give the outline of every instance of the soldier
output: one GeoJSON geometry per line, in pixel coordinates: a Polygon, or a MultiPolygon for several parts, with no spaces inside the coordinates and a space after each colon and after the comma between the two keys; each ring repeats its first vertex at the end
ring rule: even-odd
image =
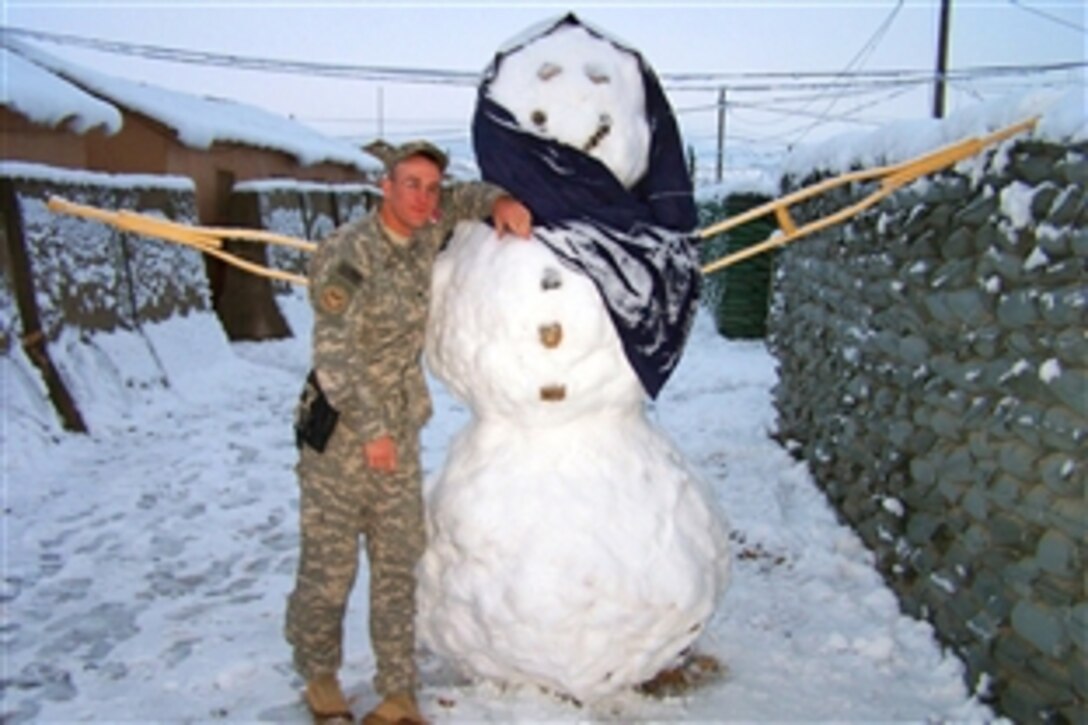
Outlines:
{"type": "Polygon", "coordinates": [[[337,230],[315,251],[309,267],[309,292],[314,311],[313,366],[296,413],[299,459],[301,549],[295,588],[287,603],[286,632],[296,667],[306,681],[305,698],[316,722],[353,721],[337,676],[342,661],[343,617],[357,569],[360,534],[365,536],[370,572],[370,634],[376,662],[375,688],[383,699],[362,721],[368,725],[424,722],[415,701],[415,566],[425,547],[419,432],[432,413],[421,361],[433,258],[458,221],[491,216],[498,231],[528,237],[532,218],[527,208],[495,186],[482,183],[457,184],[443,191],[440,183],[448,161],[446,155],[428,142],[419,141],[381,149],[387,170],[381,182],[383,199],[377,212],[337,230]]]}

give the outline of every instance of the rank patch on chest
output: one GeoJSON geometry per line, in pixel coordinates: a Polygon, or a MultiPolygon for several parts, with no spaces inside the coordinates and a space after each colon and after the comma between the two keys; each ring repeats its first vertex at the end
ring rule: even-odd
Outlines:
{"type": "Polygon", "coordinates": [[[350,296],[347,290],[343,286],[333,283],[324,286],[320,292],[319,297],[319,303],[322,310],[328,314],[339,315],[346,309],[350,296]]]}

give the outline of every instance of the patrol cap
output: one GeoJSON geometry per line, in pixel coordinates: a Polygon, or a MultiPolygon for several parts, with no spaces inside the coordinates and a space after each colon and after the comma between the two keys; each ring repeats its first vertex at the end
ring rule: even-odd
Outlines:
{"type": "Polygon", "coordinates": [[[366,150],[381,160],[389,172],[402,161],[414,156],[421,155],[431,159],[444,174],[448,164],[448,156],[436,146],[425,140],[412,140],[398,146],[394,146],[383,141],[377,141],[367,146],[366,150]]]}

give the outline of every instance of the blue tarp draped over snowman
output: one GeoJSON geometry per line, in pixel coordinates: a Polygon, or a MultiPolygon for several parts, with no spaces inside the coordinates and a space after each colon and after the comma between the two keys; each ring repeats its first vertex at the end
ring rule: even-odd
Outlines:
{"type": "MultiPolygon", "coordinates": [[[[535,224],[545,232],[536,235],[561,258],[591,278],[604,300],[630,363],[648,394],[656,398],[680,358],[697,305],[701,276],[691,237],[698,218],[677,124],[656,76],[637,51],[627,48],[569,15],[543,26],[497,54],[481,81],[472,128],[474,148],[483,178],[506,189],[533,210],[535,224]],[[535,40],[569,26],[578,26],[636,58],[645,96],[645,113],[650,135],[645,170],[639,179],[626,187],[607,166],[585,150],[557,141],[519,123],[513,112],[491,98],[490,89],[505,60],[535,40]]],[[[600,132],[606,136],[610,129],[605,125],[600,132]]]]}

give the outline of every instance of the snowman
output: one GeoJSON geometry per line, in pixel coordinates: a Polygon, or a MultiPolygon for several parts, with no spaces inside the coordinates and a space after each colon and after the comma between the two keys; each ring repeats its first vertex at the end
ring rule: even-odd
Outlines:
{"type": "Polygon", "coordinates": [[[667,437],[647,418],[647,407],[676,363],[697,292],[698,271],[680,231],[658,222],[676,211],[668,206],[656,214],[618,207],[645,204],[646,190],[670,183],[654,175],[660,122],[648,109],[661,92],[639,55],[570,15],[531,30],[499,52],[482,85],[474,131],[483,177],[495,179],[530,206],[539,225],[532,240],[499,239],[486,224],[462,224],[436,262],[425,356],[431,372],[471,409],[472,418],[453,440],[443,469],[427,483],[428,547],[420,564],[418,631],[422,644],[469,676],[510,684],[530,684],[589,703],[638,685],[681,662],[699,637],[727,584],[729,567],[725,524],[702,483],[667,437]],[[614,206],[608,219],[570,212],[588,193],[594,206],[614,206]]]}

